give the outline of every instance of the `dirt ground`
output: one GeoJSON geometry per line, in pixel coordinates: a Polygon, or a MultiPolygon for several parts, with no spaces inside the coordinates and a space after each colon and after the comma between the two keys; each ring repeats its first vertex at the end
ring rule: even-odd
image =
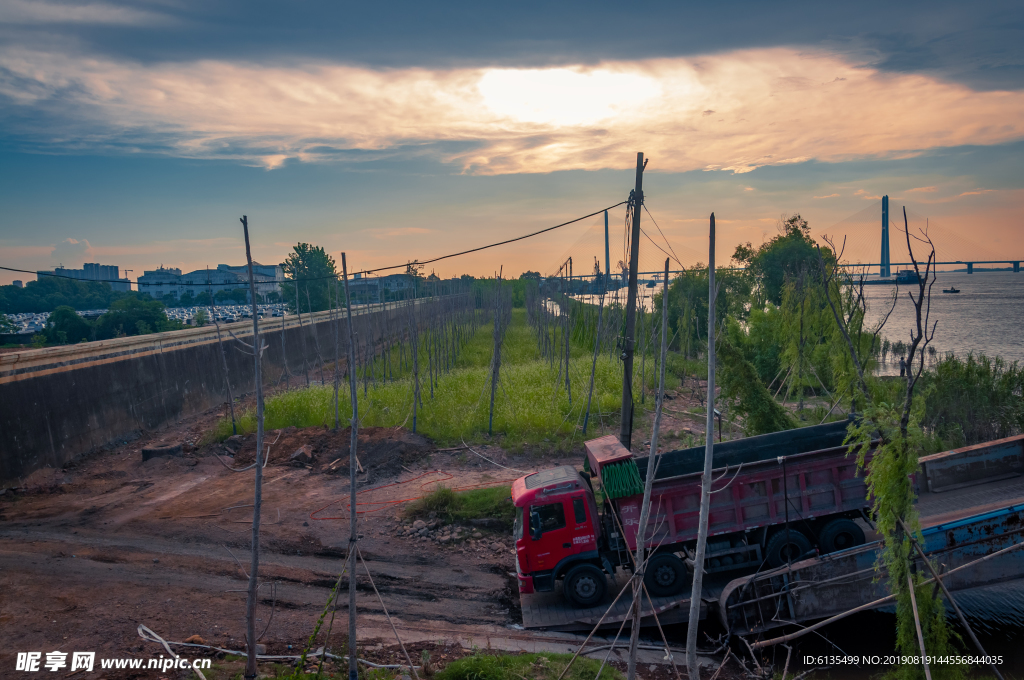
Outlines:
{"type": "MultiPolygon", "coordinates": [[[[199,445],[223,410],[216,409],[112,449],[91,455],[59,470],[39,470],[0,495],[0,624],[7,640],[0,654],[2,677],[15,677],[15,655],[23,651],[95,651],[97,658],[152,657],[163,653],[157,644],[140,639],[136,629],[141,623],[169,641],[183,641],[196,635],[209,645],[235,650],[244,649],[244,605],[250,550],[254,472],[232,472],[254,462],[255,436],[238,437],[221,444],[199,445]],[[142,460],[142,448],[160,442],[182,442],[182,455],[142,460]]],[[[409,532],[404,503],[443,483],[456,488],[510,482],[525,472],[558,464],[581,464],[581,452],[567,458],[530,454],[513,458],[494,445],[473,448],[498,466],[467,450],[439,451],[428,440],[400,429],[365,428],[359,438],[359,545],[374,586],[361,566],[358,573],[358,608],[361,631],[378,631],[380,636],[360,640],[365,658],[396,662],[398,651],[373,585],[417,653],[428,648],[437,663],[467,653],[466,647],[489,645],[493,635],[530,638],[522,629],[511,539],[507,531],[471,524],[445,543],[409,532]]],[[[262,581],[258,625],[268,654],[299,654],[342,571],[348,540],[348,430],[288,429],[265,433],[270,453],[263,475],[260,576],[262,581]],[[310,457],[307,465],[290,460],[300,450],[310,457]]],[[[347,576],[343,582],[329,647],[342,653],[347,627],[347,576]]],[[[136,678],[189,677],[189,671],[97,671],[75,677],[136,678]]],[[[695,419],[666,412],[663,428],[680,434],[702,431],[695,419]]],[[[674,411],[690,407],[687,388],[665,404],[674,411]]],[[[651,667],[643,678],[671,677],[670,667],[651,667]]],[[[240,666],[218,655],[221,678],[240,666]]],[[[439,527],[434,534],[455,535],[453,527],[439,527]]]]}

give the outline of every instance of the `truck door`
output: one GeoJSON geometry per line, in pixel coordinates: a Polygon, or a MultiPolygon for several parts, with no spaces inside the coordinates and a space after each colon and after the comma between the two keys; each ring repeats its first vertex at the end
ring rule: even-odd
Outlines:
{"type": "Polygon", "coordinates": [[[552,503],[530,506],[530,528],[531,537],[537,536],[538,530],[540,534],[533,543],[529,560],[531,571],[545,571],[553,569],[565,557],[573,554],[573,529],[567,525],[567,515],[571,515],[573,508],[565,509],[565,501],[561,500],[552,503]]]}
{"type": "Polygon", "coordinates": [[[571,498],[571,517],[573,529],[572,536],[572,552],[576,554],[597,550],[596,535],[596,517],[591,510],[592,503],[588,503],[584,494],[579,494],[571,498]]]}

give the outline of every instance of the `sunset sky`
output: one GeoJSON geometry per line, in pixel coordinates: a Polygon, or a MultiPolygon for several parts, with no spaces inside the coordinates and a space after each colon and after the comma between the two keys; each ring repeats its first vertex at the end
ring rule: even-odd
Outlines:
{"type": "MultiPolygon", "coordinates": [[[[279,263],[298,240],[348,252],[353,269],[405,263],[531,232],[624,201],[632,187],[636,151],[651,159],[645,178],[646,206],[683,264],[705,261],[707,216],[714,210],[720,226],[718,259],[726,261],[737,243],[771,238],[781,215],[800,212],[816,233],[847,236],[850,259],[877,261],[878,197],[889,194],[894,215],[905,204],[913,224],[932,228],[941,259],[1024,258],[1024,10],[1018,2],[561,3],[397,2],[362,3],[153,0],[146,2],[0,1],[0,265],[31,270],[95,261],[133,270],[132,278],[161,264],[188,270],[245,260],[238,216],[248,215],[256,260],[279,263]]],[[[593,218],[537,239],[437,264],[438,275],[553,272],[563,257],[603,256],[603,218],[593,218]]],[[[623,210],[611,213],[612,263],[622,257],[623,210]]],[[[665,257],[646,240],[640,248],[650,268],[665,257]]],[[[643,229],[667,248],[646,212],[643,229]]],[[[3,283],[35,277],[0,271],[3,283]]]]}

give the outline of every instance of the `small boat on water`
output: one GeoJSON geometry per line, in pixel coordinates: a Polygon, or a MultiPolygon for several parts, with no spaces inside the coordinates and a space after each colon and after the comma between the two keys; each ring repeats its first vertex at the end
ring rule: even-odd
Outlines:
{"type": "Polygon", "coordinates": [[[961,292],[961,291],[954,286],[951,287],[947,289],[943,289],[942,293],[953,294],[957,294],[961,292]]]}

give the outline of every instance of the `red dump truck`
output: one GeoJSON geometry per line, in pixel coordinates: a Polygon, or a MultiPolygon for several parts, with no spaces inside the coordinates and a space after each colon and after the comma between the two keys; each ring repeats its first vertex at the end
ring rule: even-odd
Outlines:
{"type": "MultiPolygon", "coordinates": [[[[813,552],[827,553],[865,543],[864,532],[855,521],[869,506],[864,478],[858,474],[855,457],[843,444],[848,422],[837,422],[715,444],[713,465],[715,482],[711,499],[705,572],[755,571],[764,563],[774,568],[813,552]]],[[[635,553],[647,458],[637,458],[612,435],[586,442],[585,472],[564,466],[527,475],[512,484],[512,499],[517,510],[514,531],[520,592],[551,591],[561,579],[565,597],[580,608],[599,604],[616,567],[632,568],[629,552],[635,553]],[[594,480],[600,484],[600,509],[594,487],[594,480]]],[[[652,597],[680,594],[689,584],[698,525],[704,446],[661,454],[655,472],[645,544],[654,552],[645,569],[644,581],[652,597]]]]}

